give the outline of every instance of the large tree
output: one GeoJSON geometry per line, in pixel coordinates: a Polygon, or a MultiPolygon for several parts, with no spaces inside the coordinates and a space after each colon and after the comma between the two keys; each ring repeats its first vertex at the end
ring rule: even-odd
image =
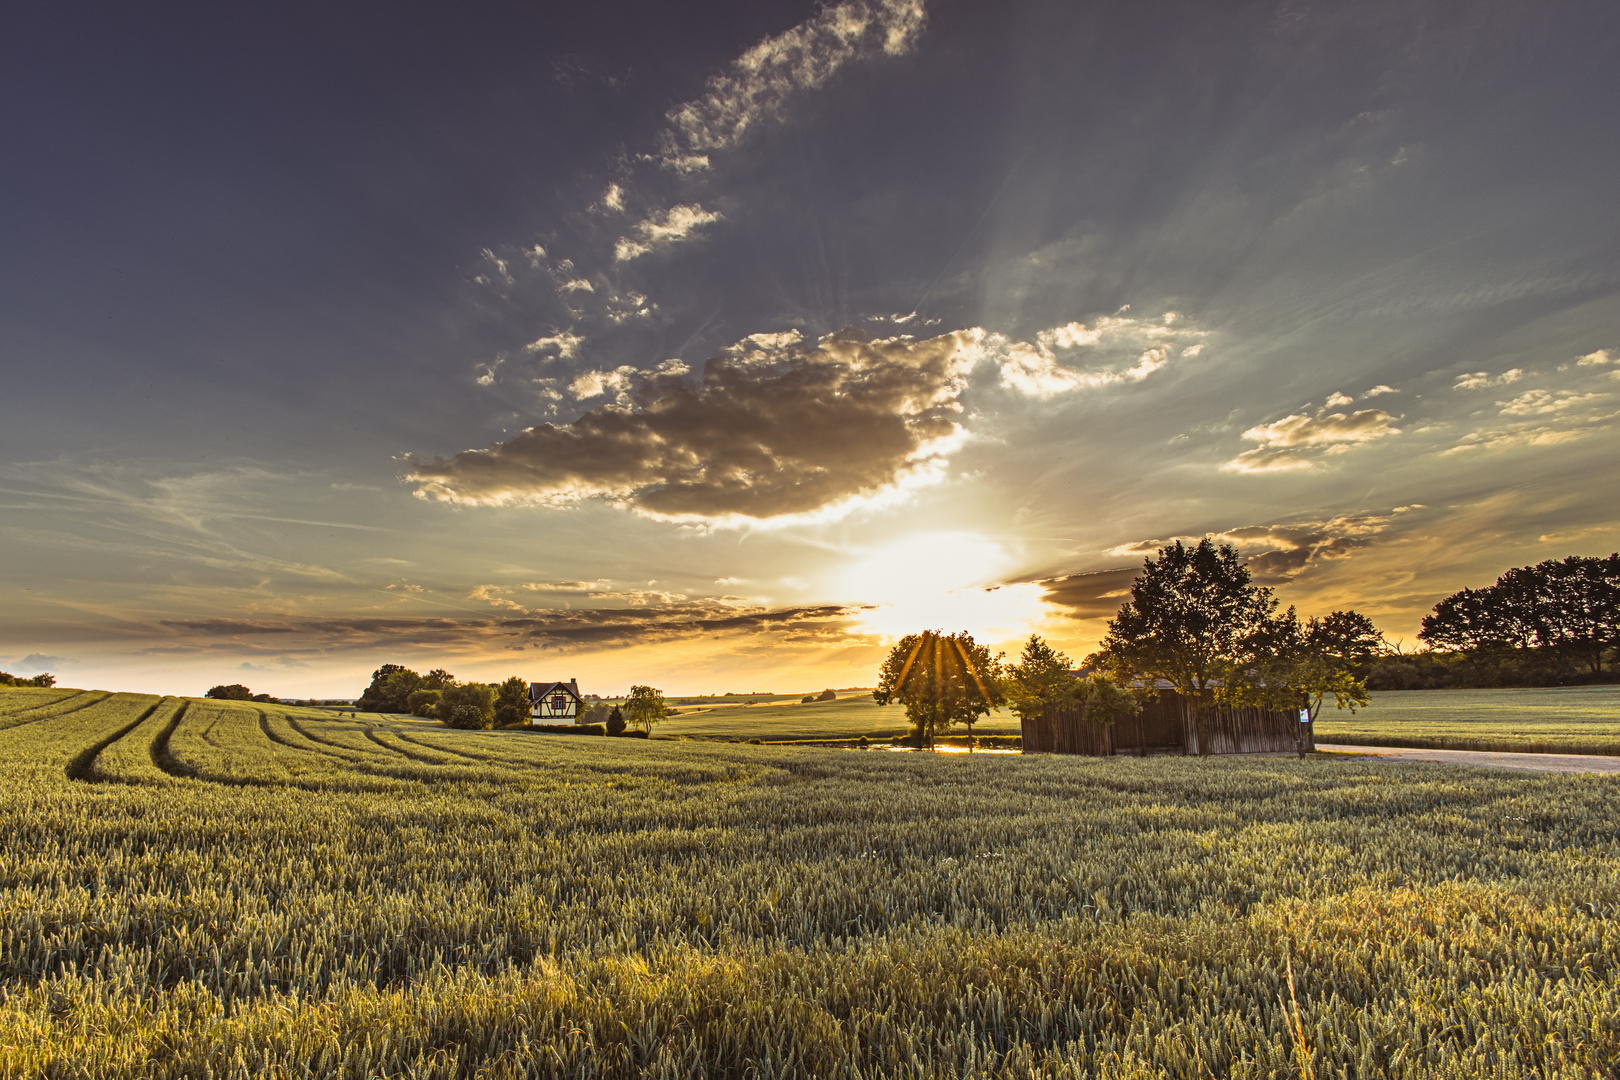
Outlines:
{"type": "Polygon", "coordinates": [[[512,676],[499,685],[494,706],[494,721],[497,726],[513,726],[530,723],[532,719],[532,707],[530,699],[530,684],[520,676],[512,676]]]}
{"type": "Polygon", "coordinates": [[[443,690],[436,714],[440,721],[450,727],[483,730],[494,726],[496,689],[488,684],[469,682],[451,685],[443,690]]]}
{"type": "Polygon", "coordinates": [[[1212,708],[1228,699],[1234,680],[1266,650],[1277,631],[1275,613],[1277,602],[1268,589],[1254,585],[1235,548],[1205,538],[1190,550],[1179,541],[1145,560],[1143,571],[1132,584],[1130,597],[1107,627],[1101,658],[1118,682],[1162,680],[1194,702],[1200,754],[1208,755],[1212,748],[1210,724],[1212,708]]]}
{"type": "Polygon", "coordinates": [[[625,703],[624,712],[626,721],[632,727],[650,732],[653,725],[664,721],[668,716],[668,707],[662,691],[648,686],[636,685],[631,687],[630,694],[625,703]]]}
{"type": "Polygon", "coordinates": [[[967,726],[970,739],[973,722],[1005,703],[1006,695],[999,657],[993,657],[966,632],[946,635],[934,630],[904,636],[889,654],[879,671],[879,685],[873,696],[877,704],[902,703],[919,745],[933,746],[935,736],[959,722],[967,726]]]}

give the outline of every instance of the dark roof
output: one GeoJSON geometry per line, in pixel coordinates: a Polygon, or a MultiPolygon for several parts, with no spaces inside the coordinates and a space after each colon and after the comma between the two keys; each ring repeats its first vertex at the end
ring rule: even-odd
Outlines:
{"type": "Polygon", "coordinates": [[[558,690],[564,691],[572,695],[577,701],[582,699],[575,679],[571,679],[567,682],[530,683],[530,701],[537,701],[558,690]]]}

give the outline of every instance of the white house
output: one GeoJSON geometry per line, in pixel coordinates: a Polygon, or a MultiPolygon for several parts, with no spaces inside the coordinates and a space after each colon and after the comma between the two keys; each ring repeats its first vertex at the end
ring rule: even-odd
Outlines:
{"type": "Polygon", "coordinates": [[[575,678],[566,682],[530,683],[530,692],[532,723],[538,724],[553,723],[574,723],[579,715],[582,701],[575,678]]]}

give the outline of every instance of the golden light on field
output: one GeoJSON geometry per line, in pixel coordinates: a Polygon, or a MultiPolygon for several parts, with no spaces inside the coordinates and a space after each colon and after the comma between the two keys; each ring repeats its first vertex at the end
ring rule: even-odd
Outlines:
{"type": "Polygon", "coordinates": [[[910,535],[860,554],[842,573],[840,593],[852,602],[875,605],[857,618],[865,630],[893,637],[927,629],[966,630],[982,641],[1001,641],[1021,637],[1037,629],[1047,615],[1037,584],[1018,584],[987,587],[1014,569],[1015,557],[997,541],[971,533],[927,532],[910,535]]]}

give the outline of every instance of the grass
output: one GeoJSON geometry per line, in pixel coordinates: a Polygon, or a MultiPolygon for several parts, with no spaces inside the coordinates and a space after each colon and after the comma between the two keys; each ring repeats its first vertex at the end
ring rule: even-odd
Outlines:
{"type": "Polygon", "coordinates": [[[551,738],[453,731],[422,721],[288,707],[117,694],[56,714],[0,690],[0,720],[33,715],[0,732],[0,1075],[6,1077],[1030,1077],[1597,1077],[1620,1071],[1620,780],[1350,759],[1123,759],[905,754],[718,743],[551,738]]]}
{"type": "Polygon", "coordinates": [[[1318,742],[1433,749],[1614,755],[1620,753],[1620,685],[1555,688],[1394,691],[1373,692],[1371,707],[1352,716],[1347,712],[1325,708],[1315,727],[1318,742]]]}

